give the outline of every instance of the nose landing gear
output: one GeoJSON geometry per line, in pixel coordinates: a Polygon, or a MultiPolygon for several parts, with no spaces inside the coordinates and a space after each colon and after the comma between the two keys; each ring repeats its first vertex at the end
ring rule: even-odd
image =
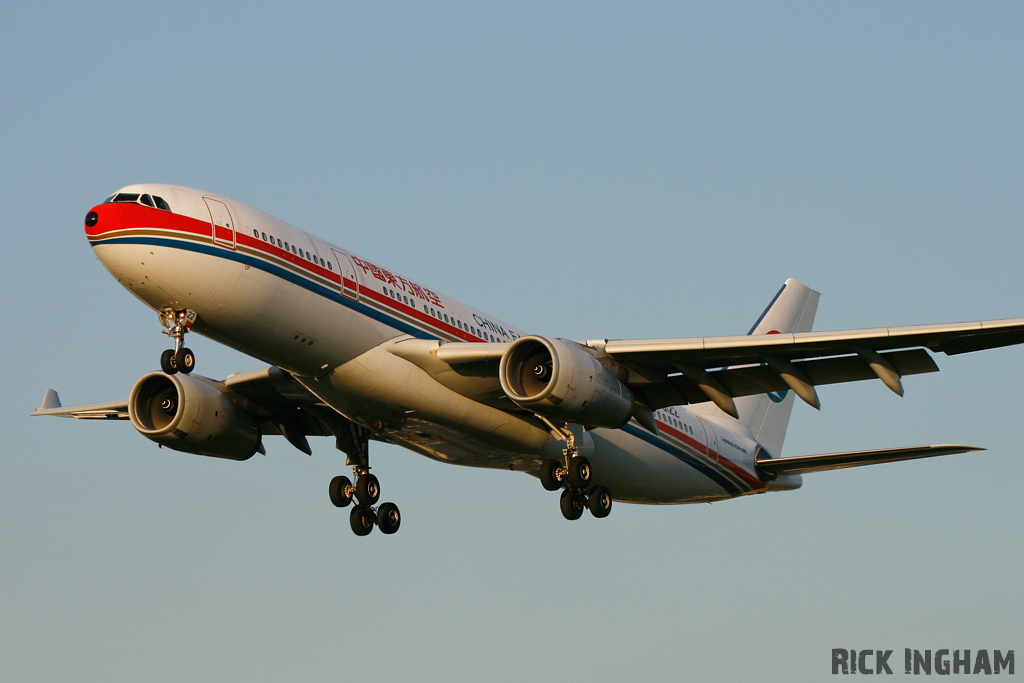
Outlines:
{"type": "Polygon", "coordinates": [[[195,357],[191,349],[183,346],[184,334],[188,332],[196,319],[196,313],[188,309],[176,311],[168,308],[160,312],[161,323],[168,329],[163,332],[174,339],[174,349],[165,350],[161,355],[160,362],[161,369],[168,374],[173,374],[179,371],[186,374],[191,373],[195,366],[195,357]]]}

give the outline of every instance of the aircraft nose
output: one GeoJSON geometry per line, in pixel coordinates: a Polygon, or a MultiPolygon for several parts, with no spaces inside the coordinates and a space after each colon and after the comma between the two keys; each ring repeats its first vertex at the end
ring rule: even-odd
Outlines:
{"type": "Polygon", "coordinates": [[[101,217],[105,210],[104,206],[100,205],[92,207],[86,215],[84,222],[84,228],[87,238],[92,240],[100,236],[105,230],[109,230],[112,226],[110,223],[110,213],[104,215],[105,219],[103,228],[97,227],[101,217]]]}

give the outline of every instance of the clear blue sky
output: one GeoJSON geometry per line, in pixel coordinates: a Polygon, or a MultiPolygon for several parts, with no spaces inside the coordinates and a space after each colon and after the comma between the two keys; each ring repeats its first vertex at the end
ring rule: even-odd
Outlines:
{"type": "MultiPolygon", "coordinates": [[[[832,647],[892,649],[901,676],[902,648],[1024,649],[1021,414],[1024,347],[938,360],[942,373],[908,379],[903,400],[875,382],[822,388],[822,412],[796,405],[786,454],[954,442],[985,446],[983,453],[808,476],[801,491],[698,506],[616,506],[608,520],[563,521],[555,497],[526,475],[447,467],[394,447],[375,447],[375,471],[405,516],[400,534],[356,539],[326,493],[345,460],[322,438],[310,458],[270,438],[267,456],[238,464],[159,450],[128,425],[28,418],[50,386],[69,404],[124,398],[166,346],[156,316],[110,278],[88,248],[81,222],[89,207],[133,181],[171,182],[231,195],[530,331],[573,338],[743,334],[784,279],[793,276],[823,292],[819,330],[1024,316],[1024,6],[1018,3],[633,3],[288,3],[11,3],[0,8],[0,197],[3,201],[0,508],[0,678],[13,681],[478,680],[824,680],[832,647]]],[[[201,338],[193,341],[202,374],[218,377],[260,364],[201,338]]]]}

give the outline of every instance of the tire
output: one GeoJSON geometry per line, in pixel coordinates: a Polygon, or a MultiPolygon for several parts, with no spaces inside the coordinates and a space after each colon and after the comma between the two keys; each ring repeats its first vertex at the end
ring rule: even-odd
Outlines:
{"type": "Polygon", "coordinates": [[[388,502],[380,506],[377,511],[376,520],[377,525],[383,534],[393,534],[398,530],[401,522],[401,516],[398,508],[394,503],[388,502]]]}
{"type": "Polygon", "coordinates": [[[582,456],[578,456],[570,459],[568,466],[568,478],[570,483],[574,486],[581,488],[587,488],[591,478],[591,467],[588,459],[582,456]]]}
{"type": "Polygon", "coordinates": [[[567,490],[562,493],[560,500],[560,506],[563,516],[568,520],[572,521],[580,519],[583,513],[584,507],[581,497],[577,494],[567,490]]]}
{"type": "Polygon", "coordinates": [[[175,363],[175,352],[171,349],[167,349],[161,354],[160,361],[160,365],[163,372],[169,375],[175,374],[178,371],[175,363]]]}
{"type": "Polygon", "coordinates": [[[588,499],[588,507],[590,511],[595,518],[603,518],[609,516],[612,506],[612,499],[610,493],[606,487],[602,486],[597,486],[591,492],[588,499]]]}
{"type": "Polygon", "coordinates": [[[330,499],[335,506],[341,508],[347,507],[352,502],[352,487],[351,482],[346,476],[336,476],[330,481],[329,491],[330,499]]]}
{"type": "Polygon", "coordinates": [[[353,532],[358,536],[365,536],[372,532],[376,520],[373,511],[367,507],[361,505],[354,507],[350,515],[350,525],[353,532]]]}
{"type": "Polygon", "coordinates": [[[367,473],[357,478],[355,495],[361,505],[373,505],[379,500],[380,494],[380,486],[378,480],[374,475],[367,473]]]}
{"type": "Polygon", "coordinates": [[[563,487],[561,482],[558,478],[556,472],[560,465],[559,461],[552,458],[544,461],[541,466],[540,471],[540,479],[544,489],[550,491],[555,491],[563,487]]]}
{"type": "Polygon", "coordinates": [[[195,366],[195,358],[193,352],[189,349],[185,347],[181,347],[174,356],[175,364],[179,371],[185,374],[191,373],[195,366]]]}

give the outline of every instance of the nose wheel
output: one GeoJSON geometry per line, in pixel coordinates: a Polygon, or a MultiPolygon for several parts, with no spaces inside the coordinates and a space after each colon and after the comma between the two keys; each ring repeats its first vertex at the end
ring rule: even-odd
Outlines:
{"type": "Polygon", "coordinates": [[[195,356],[192,350],[183,345],[184,334],[189,331],[197,316],[195,312],[188,309],[177,311],[170,309],[164,309],[160,314],[161,321],[167,329],[163,332],[174,339],[174,348],[165,350],[161,355],[160,362],[161,369],[167,374],[173,374],[179,372],[186,374],[191,373],[195,366],[195,356]]]}
{"type": "Polygon", "coordinates": [[[179,372],[187,374],[193,371],[195,364],[195,356],[191,349],[185,347],[181,347],[176,351],[173,349],[167,349],[161,354],[160,363],[161,369],[167,374],[173,374],[179,372]]]}

